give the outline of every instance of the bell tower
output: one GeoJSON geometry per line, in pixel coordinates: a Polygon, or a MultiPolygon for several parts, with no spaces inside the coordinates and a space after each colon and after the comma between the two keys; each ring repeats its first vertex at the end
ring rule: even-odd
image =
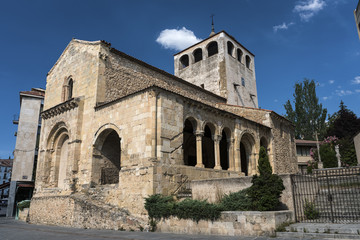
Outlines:
{"type": "Polygon", "coordinates": [[[256,83],[255,72],[254,55],[235,39],[224,31],[216,33],[213,30],[208,38],[174,55],[174,62],[175,76],[183,79],[189,82],[221,96],[227,99],[227,104],[258,108],[258,103],[256,83]]]}

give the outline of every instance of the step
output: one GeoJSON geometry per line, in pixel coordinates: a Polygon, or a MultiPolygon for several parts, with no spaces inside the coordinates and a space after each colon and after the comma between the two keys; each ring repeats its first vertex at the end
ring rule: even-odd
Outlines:
{"type": "Polygon", "coordinates": [[[345,240],[356,239],[360,239],[360,235],[350,234],[336,234],[316,233],[311,233],[293,232],[277,232],[275,237],[291,239],[297,238],[301,239],[305,238],[306,239],[340,239],[345,240]]]}
{"type": "Polygon", "coordinates": [[[347,224],[325,223],[295,223],[285,228],[287,232],[277,232],[276,235],[277,237],[290,238],[290,239],[295,238],[303,238],[326,239],[360,239],[360,224],[347,224]]]}
{"type": "Polygon", "coordinates": [[[345,224],[317,223],[297,223],[289,226],[285,228],[288,232],[293,232],[314,233],[318,233],[337,234],[354,234],[359,236],[360,238],[360,224],[345,224]]]}

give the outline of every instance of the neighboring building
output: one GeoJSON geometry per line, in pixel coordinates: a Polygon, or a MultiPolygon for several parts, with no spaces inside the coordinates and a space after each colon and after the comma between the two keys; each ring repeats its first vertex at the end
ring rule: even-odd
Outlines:
{"type": "Polygon", "coordinates": [[[354,140],[354,144],[356,152],[357,160],[359,166],[360,164],[360,131],[356,136],[355,134],[354,140]]]}
{"type": "Polygon", "coordinates": [[[3,203],[7,203],[9,192],[9,188],[10,184],[11,176],[13,161],[12,159],[0,159],[0,208],[3,203]]]}
{"type": "Polygon", "coordinates": [[[360,41],[360,2],[359,0],[357,7],[354,11],[355,20],[357,31],[358,31],[359,39],[360,41]]]}
{"type": "Polygon", "coordinates": [[[175,55],[175,76],[143,62],[113,48],[105,41],[85,41],[74,39],[70,42],[48,74],[41,132],[36,178],[36,188],[30,207],[30,221],[34,223],[48,223],[77,227],[120,228],[125,224],[134,224],[136,218],[148,222],[144,206],[144,198],[155,193],[169,195],[174,194],[187,182],[195,180],[256,175],[259,149],[262,145],[267,149],[274,173],[298,173],[294,135],[294,127],[290,121],[272,111],[258,108],[254,63],[254,55],[223,30],[175,55]]]}
{"type": "MultiPolygon", "coordinates": [[[[317,149],[317,142],[312,140],[305,140],[297,139],[295,140],[296,146],[297,160],[298,164],[299,172],[304,173],[308,172],[307,171],[307,165],[308,161],[312,160],[311,156],[310,155],[310,150],[313,149],[317,149]]],[[[317,152],[314,153],[317,154],[317,152]]]]}
{"type": "Polygon", "coordinates": [[[32,88],[31,91],[24,91],[20,92],[20,110],[19,119],[15,119],[12,123],[18,124],[16,144],[14,152],[14,159],[8,205],[7,212],[7,216],[13,216],[15,213],[15,207],[17,202],[31,198],[34,187],[35,173],[37,161],[40,129],[41,123],[40,114],[42,110],[44,95],[45,97],[45,90],[37,88],[32,88]]]}

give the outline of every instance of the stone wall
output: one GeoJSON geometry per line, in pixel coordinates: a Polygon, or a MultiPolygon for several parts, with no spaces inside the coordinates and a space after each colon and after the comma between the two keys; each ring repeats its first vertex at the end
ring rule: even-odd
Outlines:
{"type": "Polygon", "coordinates": [[[145,228],[147,223],[147,219],[141,219],[133,217],[126,210],[109,205],[103,202],[89,201],[85,195],[73,195],[70,196],[33,197],[31,204],[29,221],[33,224],[42,224],[60,226],[65,226],[79,228],[115,229],[114,230],[122,229],[127,230],[138,230],[140,227],[145,228]]]}
{"type": "MultiPolygon", "coordinates": [[[[251,181],[253,177],[236,177],[238,178],[215,179],[199,180],[191,182],[192,195],[193,199],[206,200],[213,203],[218,201],[226,194],[239,191],[249,187],[252,185],[251,181]]],[[[282,178],[285,189],[282,193],[280,200],[282,204],[282,209],[290,210],[294,210],[293,201],[292,186],[291,182],[290,175],[278,175],[282,178]]]]}
{"type": "Polygon", "coordinates": [[[172,217],[168,219],[161,220],[157,225],[158,231],[182,234],[192,234],[215,235],[242,236],[270,236],[274,235],[276,227],[283,223],[292,221],[293,217],[292,211],[273,211],[265,212],[250,211],[246,212],[222,212],[220,220],[214,221],[210,221],[200,220],[198,223],[191,220],[180,219],[172,217]]]}
{"type": "Polygon", "coordinates": [[[358,133],[354,138],[354,142],[356,153],[358,165],[360,165],[360,133],[358,133]]]}

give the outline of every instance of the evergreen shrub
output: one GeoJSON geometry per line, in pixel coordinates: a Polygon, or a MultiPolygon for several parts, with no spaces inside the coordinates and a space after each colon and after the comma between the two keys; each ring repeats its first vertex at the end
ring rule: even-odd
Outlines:
{"type": "Polygon", "coordinates": [[[252,179],[252,185],[247,192],[251,202],[251,210],[262,211],[269,211],[276,210],[280,204],[280,200],[279,199],[283,190],[285,189],[282,179],[278,175],[272,174],[272,168],[269,161],[268,156],[264,147],[261,147],[259,153],[258,170],[260,174],[259,175],[254,175],[252,179]]]}
{"type": "Polygon", "coordinates": [[[249,189],[246,189],[226,195],[222,198],[221,203],[222,208],[227,211],[246,211],[250,210],[251,206],[251,203],[249,198],[247,194],[248,190],[249,189]]]}

